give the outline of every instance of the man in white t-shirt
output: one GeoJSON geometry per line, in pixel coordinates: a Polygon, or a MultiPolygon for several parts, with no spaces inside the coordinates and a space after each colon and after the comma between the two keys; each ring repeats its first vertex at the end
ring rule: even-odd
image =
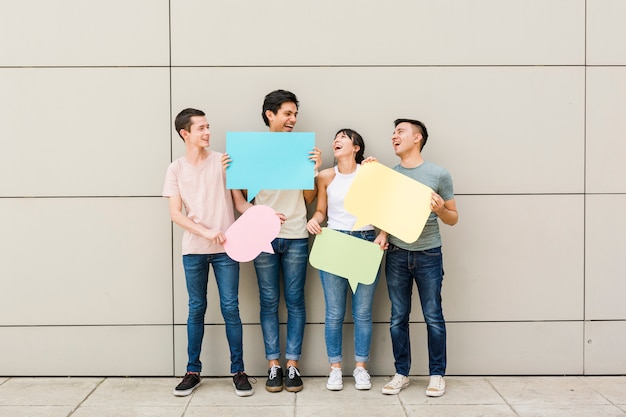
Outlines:
{"type": "MultiPolygon", "coordinates": [[[[260,321],[264,340],[265,354],[269,366],[266,390],[270,392],[279,392],[283,390],[283,370],[280,364],[281,353],[280,346],[278,309],[280,297],[280,278],[283,277],[284,297],[287,310],[286,371],[284,375],[284,386],[287,391],[296,392],[302,390],[303,386],[298,365],[301,355],[304,328],[306,320],[304,290],[308,259],[307,204],[312,203],[316,196],[316,188],[309,190],[262,190],[255,195],[254,204],[270,206],[278,213],[283,221],[279,235],[272,242],[273,254],[262,252],[254,261],[260,296],[260,321]]],[[[262,109],[262,117],[271,132],[291,132],[297,121],[299,99],[293,93],[285,90],[275,90],[266,95],[262,109]]],[[[321,151],[314,146],[308,158],[315,163],[314,168],[316,175],[321,164],[321,151]]],[[[226,168],[231,161],[226,154],[223,164],[226,168]]]]}
{"type": "Polygon", "coordinates": [[[202,366],[200,359],[201,346],[204,333],[204,320],[207,307],[207,285],[210,265],[212,265],[218,288],[221,312],[225,322],[225,329],[230,351],[231,371],[236,394],[240,396],[249,396],[254,393],[244,369],[242,339],[242,325],[238,308],[239,264],[227,255],[223,246],[225,239],[224,233],[234,221],[233,201],[238,211],[242,212],[253,205],[246,202],[240,190],[227,190],[221,162],[222,154],[208,149],[210,137],[209,125],[203,111],[189,108],[178,113],[175,122],[176,130],[185,143],[185,155],[172,162],[167,170],[162,196],[169,198],[169,208],[172,221],[184,229],[182,244],[183,263],[189,300],[189,308],[187,324],[188,346],[188,362],[185,376],[173,391],[175,396],[188,396],[199,385],[202,366]]]}

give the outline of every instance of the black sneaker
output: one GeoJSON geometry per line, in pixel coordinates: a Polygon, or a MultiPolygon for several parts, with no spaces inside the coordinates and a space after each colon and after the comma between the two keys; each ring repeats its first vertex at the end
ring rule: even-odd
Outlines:
{"type": "Polygon", "coordinates": [[[254,392],[252,387],[249,381],[249,378],[246,373],[242,372],[237,372],[233,377],[233,387],[234,385],[236,395],[242,397],[251,396],[254,392]]]}
{"type": "Polygon", "coordinates": [[[287,376],[285,382],[285,387],[287,391],[292,392],[300,392],[303,388],[303,383],[298,369],[293,366],[289,366],[287,370],[287,376]]]}
{"type": "Polygon", "coordinates": [[[201,381],[200,375],[196,373],[191,373],[187,372],[183,378],[182,382],[177,385],[173,392],[173,395],[178,396],[187,396],[191,394],[194,390],[196,388],[200,385],[201,381]]]}
{"type": "Polygon", "coordinates": [[[278,392],[282,391],[283,387],[283,372],[281,366],[272,366],[268,371],[268,377],[266,383],[266,390],[270,392],[278,392]]]}

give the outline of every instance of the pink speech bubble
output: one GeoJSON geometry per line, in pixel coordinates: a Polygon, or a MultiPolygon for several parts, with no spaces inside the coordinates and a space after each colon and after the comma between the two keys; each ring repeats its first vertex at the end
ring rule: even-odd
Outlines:
{"type": "Polygon", "coordinates": [[[274,253],[271,243],[280,231],[281,225],[280,219],[272,208],[262,205],[255,205],[244,212],[228,229],[225,233],[226,240],[223,245],[227,254],[234,260],[240,262],[247,262],[252,260],[258,256],[261,252],[274,253]]]}

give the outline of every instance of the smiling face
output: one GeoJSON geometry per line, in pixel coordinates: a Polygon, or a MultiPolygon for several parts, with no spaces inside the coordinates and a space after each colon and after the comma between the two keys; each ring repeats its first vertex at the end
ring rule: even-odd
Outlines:
{"type": "Polygon", "coordinates": [[[277,112],[275,114],[270,110],[266,110],[265,114],[269,122],[269,127],[271,132],[291,132],[293,129],[297,121],[298,109],[294,102],[283,102],[277,112]]]}
{"type": "Polygon", "coordinates": [[[333,141],[332,146],[334,157],[338,160],[343,157],[350,156],[348,157],[354,158],[360,147],[354,144],[352,140],[345,132],[341,131],[335,137],[333,141]]]}
{"type": "Polygon", "coordinates": [[[205,148],[209,146],[210,142],[210,135],[209,124],[205,116],[191,116],[191,124],[188,130],[183,129],[179,132],[187,145],[197,147],[205,148]]]}
{"type": "Polygon", "coordinates": [[[416,127],[407,122],[402,122],[396,126],[391,139],[395,154],[400,157],[416,150],[419,151],[420,147],[420,143],[422,136],[416,127]]]}

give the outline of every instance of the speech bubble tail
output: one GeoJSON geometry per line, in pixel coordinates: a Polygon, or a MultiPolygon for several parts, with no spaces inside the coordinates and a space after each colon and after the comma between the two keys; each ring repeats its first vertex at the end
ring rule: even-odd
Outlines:
{"type": "Polygon", "coordinates": [[[349,284],[354,295],[356,293],[359,282],[360,281],[348,279],[349,284]]]}
{"type": "Polygon", "coordinates": [[[250,202],[254,199],[254,197],[258,194],[259,190],[249,188],[247,191],[247,201],[250,202]]]}
{"type": "Polygon", "coordinates": [[[262,247],[262,252],[273,254],[276,253],[273,250],[273,248],[270,242],[267,242],[267,244],[263,249],[262,247]]]}

